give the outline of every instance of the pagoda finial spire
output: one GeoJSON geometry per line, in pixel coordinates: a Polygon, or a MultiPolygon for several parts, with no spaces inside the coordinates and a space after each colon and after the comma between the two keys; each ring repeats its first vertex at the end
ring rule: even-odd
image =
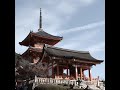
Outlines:
{"type": "Polygon", "coordinates": [[[42,15],[41,9],[40,7],[40,18],[39,25],[39,29],[37,30],[41,30],[42,28],[42,17],[41,13],[42,15]]]}

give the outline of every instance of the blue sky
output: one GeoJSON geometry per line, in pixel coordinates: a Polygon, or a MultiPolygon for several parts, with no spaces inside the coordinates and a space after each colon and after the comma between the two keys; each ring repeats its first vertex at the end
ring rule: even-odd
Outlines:
{"type": "MultiPolygon", "coordinates": [[[[27,36],[31,29],[32,30],[36,33],[39,27],[39,12],[41,7],[42,9],[42,14],[43,30],[53,35],[63,36],[63,40],[54,46],[75,50],[84,51],[89,51],[92,56],[97,59],[104,60],[104,62],[103,63],[99,65],[93,66],[91,72],[92,72],[92,76],[95,77],[100,76],[101,79],[105,79],[105,1],[103,0],[15,0],[15,51],[18,53],[22,54],[28,47],[22,46],[19,45],[19,41],[20,42],[27,36]]],[[[85,74],[88,75],[88,71],[86,71],[85,74]]]]}

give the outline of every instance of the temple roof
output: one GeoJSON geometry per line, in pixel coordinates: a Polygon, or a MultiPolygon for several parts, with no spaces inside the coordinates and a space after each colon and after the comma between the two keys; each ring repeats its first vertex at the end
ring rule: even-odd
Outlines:
{"type": "Polygon", "coordinates": [[[42,30],[39,31],[35,33],[35,34],[40,36],[53,39],[58,40],[60,40],[64,37],[56,36],[52,35],[42,30]]]}
{"type": "Polygon", "coordinates": [[[21,45],[29,46],[32,42],[35,43],[35,41],[33,40],[35,37],[36,42],[41,43],[49,44],[50,45],[54,45],[59,42],[59,41],[63,39],[63,37],[56,36],[49,34],[46,32],[42,30],[37,31],[39,32],[30,32],[26,38],[21,42],[18,43],[21,45]],[[36,40],[36,38],[37,38],[37,39],[36,40]]]}
{"type": "MultiPolygon", "coordinates": [[[[88,61],[93,62],[100,64],[99,63],[103,62],[103,60],[100,60],[96,59],[90,55],[89,51],[80,51],[67,49],[61,48],[56,47],[48,45],[45,45],[44,49],[47,54],[53,57],[58,57],[68,59],[75,59],[85,61],[86,61],[90,62],[88,61]]],[[[28,48],[22,55],[24,57],[25,55],[25,58],[28,54],[29,56],[29,51],[31,51],[35,53],[35,52],[39,54],[40,56],[42,52],[41,49],[32,47],[28,48]]]]}
{"type": "Polygon", "coordinates": [[[59,57],[71,59],[77,59],[81,60],[92,61],[98,63],[100,63],[104,61],[102,60],[98,60],[92,57],[88,51],[80,51],[65,49],[51,46],[47,46],[45,49],[46,51],[49,55],[59,57]]]}

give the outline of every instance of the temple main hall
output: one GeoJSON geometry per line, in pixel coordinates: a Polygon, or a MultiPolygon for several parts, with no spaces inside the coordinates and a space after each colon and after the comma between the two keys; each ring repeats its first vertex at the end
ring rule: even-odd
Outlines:
{"type": "Polygon", "coordinates": [[[79,78],[83,80],[87,80],[91,81],[92,79],[92,71],[91,73],[92,66],[94,66],[103,62],[103,60],[98,60],[91,56],[89,51],[79,51],[62,48],[56,47],[55,45],[62,40],[63,40],[63,37],[59,36],[55,36],[48,33],[43,30],[42,25],[42,15],[41,10],[40,8],[40,13],[39,28],[37,32],[31,31],[29,33],[23,41],[19,42],[19,44],[25,46],[29,48],[21,55],[25,60],[27,60],[34,65],[36,65],[40,63],[42,63],[43,66],[47,66],[46,70],[45,68],[46,76],[48,78],[63,79],[67,79],[72,80],[77,79],[79,78]],[[88,72],[88,76],[85,76],[84,72],[87,70],[88,72]],[[66,70],[66,73],[64,73],[64,70],[66,70]]]}

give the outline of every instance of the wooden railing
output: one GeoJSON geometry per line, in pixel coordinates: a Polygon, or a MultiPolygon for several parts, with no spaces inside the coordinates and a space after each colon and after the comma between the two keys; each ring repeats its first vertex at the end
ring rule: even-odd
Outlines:
{"type": "Polygon", "coordinates": [[[43,78],[35,77],[34,84],[34,86],[38,86],[40,84],[57,84],[55,85],[60,84],[68,84],[68,85],[72,84],[73,86],[73,83],[76,87],[77,85],[77,84],[76,80],[69,80],[59,79],[47,78],[43,78]]]}
{"type": "MultiPolygon", "coordinates": [[[[39,85],[40,84],[57,84],[55,85],[60,84],[65,84],[69,85],[72,84],[73,85],[74,83],[74,86],[78,86],[78,82],[75,82],[78,80],[73,80],[59,79],[49,78],[45,78],[35,77],[34,83],[33,84],[33,88],[39,85]]],[[[88,85],[95,85],[96,86],[97,85],[97,81],[82,81],[83,85],[86,87],[88,85]]],[[[99,82],[100,87],[102,85],[104,84],[101,82],[99,82]]]]}

